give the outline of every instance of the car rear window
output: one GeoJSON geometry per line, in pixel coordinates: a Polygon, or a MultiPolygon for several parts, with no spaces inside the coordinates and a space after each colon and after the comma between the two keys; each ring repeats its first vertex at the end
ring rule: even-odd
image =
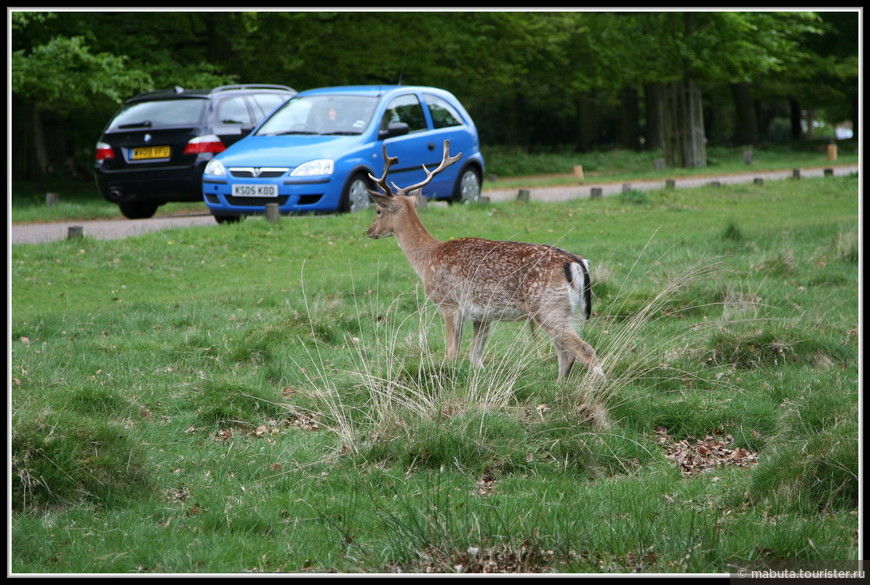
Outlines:
{"type": "Polygon", "coordinates": [[[461,116],[451,104],[445,100],[432,94],[425,94],[425,98],[432,118],[434,127],[439,128],[462,125],[463,124],[461,116]]]}
{"type": "Polygon", "coordinates": [[[253,98],[258,110],[255,115],[258,121],[260,120],[273,111],[285,101],[286,97],[278,94],[255,94],[253,98]]]}
{"type": "Polygon", "coordinates": [[[108,129],[115,130],[133,128],[148,128],[193,125],[198,125],[203,121],[207,103],[207,99],[190,99],[159,100],[129,104],[113,119],[108,129]]]}

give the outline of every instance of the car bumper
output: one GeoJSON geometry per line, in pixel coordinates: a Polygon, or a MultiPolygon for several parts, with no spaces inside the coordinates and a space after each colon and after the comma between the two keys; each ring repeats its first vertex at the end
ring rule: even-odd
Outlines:
{"type": "Polygon", "coordinates": [[[163,169],[106,171],[98,166],[95,173],[97,185],[103,197],[112,202],[120,202],[134,200],[187,201],[202,201],[202,185],[201,180],[203,164],[189,167],[179,167],[163,169]]]}
{"type": "Polygon", "coordinates": [[[240,215],[263,214],[268,203],[278,203],[279,212],[284,214],[314,212],[335,212],[339,207],[342,184],[336,177],[305,180],[273,182],[267,184],[277,185],[278,197],[233,197],[232,192],[232,184],[224,180],[204,178],[202,182],[202,196],[211,212],[216,215],[240,215]]]}

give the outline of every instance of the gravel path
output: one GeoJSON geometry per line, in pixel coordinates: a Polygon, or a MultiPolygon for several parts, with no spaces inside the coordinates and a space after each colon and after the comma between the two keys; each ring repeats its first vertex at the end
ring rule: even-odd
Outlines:
{"type": "MultiPolygon", "coordinates": [[[[29,224],[11,225],[10,244],[40,243],[64,239],[69,236],[71,227],[81,227],[83,236],[99,239],[117,239],[168,228],[194,226],[212,226],[215,230],[220,227],[209,213],[200,215],[170,216],[159,216],[142,220],[130,220],[126,219],[60,222],[44,224],[29,224]]],[[[619,193],[627,186],[622,183],[604,183],[593,185],[530,188],[530,200],[551,202],[577,198],[590,197],[592,188],[601,188],[603,196],[619,193]]],[[[746,173],[737,175],[711,176],[675,179],[675,188],[685,188],[701,186],[717,181],[723,184],[749,183],[758,178],[766,181],[792,178],[792,170],[782,171],[746,173]]],[[[801,169],[801,177],[820,177],[824,175],[824,168],[832,168],[837,176],[858,173],[858,165],[837,166],[801,169]]],[[[493,202],[502,202],[517,198],[519,189],[487,189],[483,195],[493,202]]],[[[665,184],[663,180],[651,181],[639,181],[628,184],[632,190],[650,190],[662,188],[665,184]]]]}

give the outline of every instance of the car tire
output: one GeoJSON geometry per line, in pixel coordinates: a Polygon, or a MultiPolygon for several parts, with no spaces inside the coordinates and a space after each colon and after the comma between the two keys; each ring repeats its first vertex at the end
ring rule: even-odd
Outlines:
{"type": "Polygon", "coordinates": [[[237,223],[241,220],[241,216],[216,215],[214,215],[214,218],[218,224],[230,224],[237,223]]]}
{"type": "Polygon", "coordinates": [[[454,190],[453,195],[450,201],[454,203],[462,204],[479,201],[481,197],[481,182],[480,175],[477,169],[471,165],[463,169],[458,178],[454,190]]]}
{"type": "Polygon", "coordinates": [[[150,218],[155,214],[159,204],[155,202],[147,201],[141,201],[137,202],[131,202],[119,203],[119,208],[122,214],[129,219],[145,219],[150,218]]]}
{"type": "Polygon", "coordinates": [[[365,210],[370,206],[370,199],[367,191],[371,188],[371,182],[365,173],[361,172],[357,172],[351,176],[343,189],[338,211],[345,213],[349,212],[353,213],[365,210]]]}

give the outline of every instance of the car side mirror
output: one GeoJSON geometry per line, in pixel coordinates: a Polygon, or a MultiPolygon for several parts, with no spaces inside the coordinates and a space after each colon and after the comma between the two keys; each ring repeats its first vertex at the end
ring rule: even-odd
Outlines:
{"type": "Polygon", "coordinates": [[[379,139],[383,139],[408,134],[410,130],[407,123],[399,122],[394,122],[389,124],[386,130],[380,130],[378,135],[379,139]]]}
{"type": "Polygon", "coordinates": [[[251,132],[254,128],[254,124],[244,124],[246,125],[242,125],[240,130],[243,137],[246,136],[251,133],[251,132]]]}

